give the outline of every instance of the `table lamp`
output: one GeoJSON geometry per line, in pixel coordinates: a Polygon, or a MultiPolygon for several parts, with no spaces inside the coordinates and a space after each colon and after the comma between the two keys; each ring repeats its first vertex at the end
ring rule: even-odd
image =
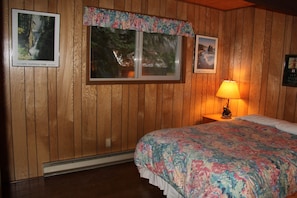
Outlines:
{"type": "Polygon", "coordinates": [[[217,97],[227,99],[227,102],[223,109],[222,118],[229,119],[231,119],[232,115],[232,114],[229,108],[229,99],[239,99],[240,97],[240,95],[237,83],[235,81],[229,80],[224,80],[220,86],[216,94],[217,97]]]}

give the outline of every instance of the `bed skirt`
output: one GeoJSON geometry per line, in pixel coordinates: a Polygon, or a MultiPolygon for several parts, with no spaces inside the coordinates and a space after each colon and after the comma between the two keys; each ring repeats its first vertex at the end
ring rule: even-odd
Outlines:
{"type": "Polygon", "coordinates": [[[158,187],[158,188],[164,192],[162,193],[168,197],[166,198],[183,198],[174,188],[160,177],[154,174],[149,170],[145,168],[139,168],[138,166],[139,174],[140,172],[140,177],[144,178],[149,180],[149,183],[153,185],[158,187]]]}

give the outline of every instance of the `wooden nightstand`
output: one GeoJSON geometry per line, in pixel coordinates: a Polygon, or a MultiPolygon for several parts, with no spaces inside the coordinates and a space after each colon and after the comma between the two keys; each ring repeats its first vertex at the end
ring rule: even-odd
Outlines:
{"type": "Polygon", "coordinates": [[[234,119],[235,117],[230,118],[232,119],[225,119],[221,118],[222,114],[206,114],[208,115],[204,115],[203,118],[202,123],[207,123],[217,121],[229,121],[234,119]]]}

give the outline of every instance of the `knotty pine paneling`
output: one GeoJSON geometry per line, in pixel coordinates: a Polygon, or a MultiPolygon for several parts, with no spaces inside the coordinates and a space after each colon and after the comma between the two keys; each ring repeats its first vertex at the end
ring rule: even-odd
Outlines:
{"type": "Polygon", "coordinates": [[[266,13],[264,10],[256,9],[254,14],[254,18],[258,20],[254,20],[254,26],[252,34],[252,39],[250,43],[253,47],[252,49],[252,53],[250,69],[249,80],[250,88],[248,93],[245,93],[249,96],[249,104],[247,109],[248,113],[253,114],[258,113],[259,111],[260,102],[261,92],[261,86],[262,67],[258,66],[261,65],[263,61],[264,42],[265,32],[265,25],[266,13]]]}
{"type": "MultiPolygon", "coordinates": [[[[285,87],[281,87],[280,91],[279,104],[278,103],[277,117],[283,117],[287,120],[292,121],[290,120],[294,120],[294,118],[290,119],[291,118],[286,118],[287,112],[286,114],[283,110],[285,107],[286,103],[293,104],[296,102],[296,98],[288,97],[286,97],[286,93],[288,89],[285,87]],[[292,100],[294,101],[288,101],[287,98],[292,100]]],[[[290,48],[291,46],[291,42],[294,42],[292,36],[292,28],[293,17],[288,15],[287,14],[285,21],[284,43],[283,48],[283,53],[285,54],[289,54],[291,50],[290,48]]],[[[287,114],[290,115],[294,114],[295,109],[294,108],[290,108],[287,110],[292,112],[290,113],[287,114]]],[[[295,90],[295,94],[294,91],[292,93],[296,95],[296,92],[297,90],[293,88],[292,90],[295,90]]]]}
{"type": "Polygon", "coordinates": [[[127,130],[127,149],[133,149],[138,138],[138,129],[139,124],[138,121],[139,105],[138,101],[139,95],[139,86],[137,85],[129,85],[128,103],[128,107],[129,111],[128,114],[128,118],[127,125],[128,123],[127,130]]]}
{"type": "MultiPolygon", "coordinates": [[[[86,64],[87,50],[81,50],[86,48],[87,45],[86,38],[82,36],[86,33],[86,29],[82,29],[81,25],[82,23],[82,19],[83,9],[80,9],[84,6],[82,1],[75,2],[74,13],[76,13],[74,17],[74,32],[73,39],[75,44],[73,51],[74,60],[73,69],[73,87],[76,89],[73,89],[73,95],[76,97],[73,97],[73,106],[75,110],[73,114],[73,120],[76,120],[73,124],[74,142],[74,156],[77,157],[84,155],[84,149],[82,148],[83,142],[81,137],[82,137],[85,125],[82,125],[83,120],[81,119],[85,116],[82,116],[86,109],[81,107],[83,107],[83,99],[85,95],[84,93],[88,90],[85,84],[81,83],[86,81],[85,72],[86,64]]],[[[54,146],[55,150],[54,155],[51,156],[53,161],[55,161],[59,159],[58,151],[57,146],[57,139],[55,139],[56,143],[54,146]]],[[[55,137],[57,137],[57,132],[55,129],[55,137]]],[[[54,128],[56,129],[56,124],[54,128]]]]}
{"type": "Polygon", "coordinates": [[[58,1],[58,13],[60,13],[60,22],[61,20],[60,29],[60,67],[57,68],[57,112],[58,146],[58,153],[59,159],[65,159],[74,157],[74,125],[74,108],[73,101],[74,95],[73,93],[75,88],[73,86],[74,58],[74,20],[75,12],[74,14],[75,3],[72,1],[58,1]]]}
{"type": "MultiPolygon", "coordinates": [[[[280,96],[284,98],[285,102],[283,110],[283,115],[285,119],[291,121],[295,121],[296,123],[297,117],[297,112],[296,114],[297,108],[297,88],[287,87],[285,91],[286,93],[287,94],[280,96]]],[[[297,18],[295,17],[292,18],[288,16],[286,22],[287,22],[286,33],[286,54],[293,53],[297,54],[297,46],[296,44],[297,40],[296,35],[297,37],[297,26],[296,28],[297,18]],[[287,32],[289,31],[290,33],[287,32]]]]}
{"type": "Polygon", "coordinates": [[[10,58],[10,49],[9,51],[10,41],[9,31],[10,26],[9,21],[10,21],[10,17],[8,13],[9,11],[9,1],[2,1],[1,7],[3,11],[2,16],[1,36],[2,36],[1,42],[3,47],[1,50],[2,54],[1,72],[1,108],[3,109],[1,112],[1,131],[0,135],[1,147],[1,158],[0,162],[1,170],[1,175],[2,177],[1,182],[3,183],[7,181],[15,179],[14,169],[15,166],[13,158],[14,154],[13,155],[12,135],[11,104],[10,87],[11,85],[9,76],[10,72],[10,66],[9,68],[10,58]]]}
{"type": "Polygon", "coordinates": [[[42,176],[42,163],[47,162],[124,151],[134,149],[137,142],[144,134],[156,129],[197,124],[201,122],[203,114],[220,113],[226,101],[215,97],[216,92],[223,79],[233,79],[238,81],[242,100],[231,100],[231,107],[234,115],[241,115],[258,113],[278,118],[297,122],[297,88],[281,86],[284,55],[297,53],[297,17],[254,8],[246,8],[223,12],[214,9],[173,0],[71,0],[67,1],[49,0],[3,0],[3,21],[2,56],[4,96],[5,116],[5,130],[1,137],[1,145],[7,145],[1,154],[1,169],[5,180],[13,181],[42,176]],[[82,25],[83,5],[114,9],[190,21],[196,34],[218,37],[219,43],[216,74],[193,74],[193,63],[195,38],[185,38],[183,60],[185,67],[185,84],[146,84],[86,85],[87,43],[87,28],[82,25]],[[11,67],[11,12],[12,8],[58,13],[61,15],[60,38],[60,66],[56,68],[28,67],[11,67]],[[112,147],[105,147],[106,139],[111,139],[112,147]]]}
{"type": "Polygon", "coordinates": [[[282,79],[281,75],[277,75],[282,72],[282,67],[278,67],[283,64],[283,60],[278,57],[282,57],[283,51],[284,40],[285,32],[285,14],[273,13],[272,29],[270,46],[269,61],[267,81],[270,82],[274,82],[267,87],[266,92],[267,96],[269,96],[268,100],[266,102],[265,110],[265,114],[272,117],[276,117],[279,103],[279,99],[280,95],[279,96],[281,86],[280,86],[282,79]]]}

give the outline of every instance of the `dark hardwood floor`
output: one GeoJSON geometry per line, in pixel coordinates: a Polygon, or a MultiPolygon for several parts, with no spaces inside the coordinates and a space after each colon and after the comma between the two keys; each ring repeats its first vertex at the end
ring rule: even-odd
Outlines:
{"type": "Polygon", "coordinates": [[[147,179],[143,179],[139,177],[139,174],[137,169],[133,162],[129,162],[121,164],[89,170],[44,178],[42,177],[18,182],[6,185],[2,188],[3,192],[3,198],[127,198],[164,198],[163,191],[149,183],[147,179]]]}

